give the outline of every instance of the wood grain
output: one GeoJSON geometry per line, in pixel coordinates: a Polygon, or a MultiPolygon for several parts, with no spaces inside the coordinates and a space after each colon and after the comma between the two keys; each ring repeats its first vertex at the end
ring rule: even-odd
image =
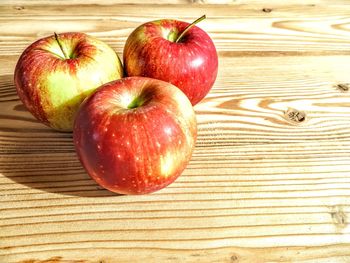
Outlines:
{"type": "MultiPolygon", "coordinates": [[[[326,0],[295,0],[291,2],[282,1],[278,0],[269,0],[268,2],[260,0],[156,0],[148,1],[146,2],[142,0],[129,0],[127,3],[130,4],[155,5],[160,5],[169,4],[173,5],[184,4],[199,4],[222,5],[220,4],[229,5],[239,5],[244,4],[255,5],[278,5],[280,6],[292,3],[292,4],[296,5],[314,5],[329,4],[331,3],[336,4],[340,4],[344,5],[349,4],[347,0],[332,0],[334,1],[326,0]]],[[[59,4],[70,5],[76,5],[95,4],[102,5],[125,4],[127,1],[121,0],[105,0],[101,1],[91,0],[56,0],[59,4]]],[[[17,9],[22,9],[20,8],[27,4],[36,5],[52,5],[54,1],[46,0],[2,0],[2,5],[7,5],[16,6],[17,9]]]]}
{"type": "Polygon", "coordinates": [[[47,0],[13,1],[4,0],[0,9],[0,257],[0,262],[44,263],[91,262],[245,262],[249,263],[274,262],[350,262],[350,95],[349,91],[350,77],[348,66],[350,59],[350,7],[346,1],[282,1],[242,1],[217,1],[159,1],[147,4],[137,0],[124,4],[120,1],[72,1],[62,1],[58,4],[47,0]],[[204,101],[195,107],[199,126],[198,139],[193,158],[181,177],[172,185],[154,194],[142,196],[119,196],[102,189],[87,176],[76,157],[71,134],[55,132],[37,122],[26,110],[19,100],[13,84],[13,72],[17,59],[25,47],[38,38],[55,32],[82,31],[106,41],[121,55],[124,43],[129,33],[142,22],[167,17],[191,21],[204,13],[209,17],[200,26],[211,35],[217,47],[220,66],[218,78],[213,89],[204,101]]]}

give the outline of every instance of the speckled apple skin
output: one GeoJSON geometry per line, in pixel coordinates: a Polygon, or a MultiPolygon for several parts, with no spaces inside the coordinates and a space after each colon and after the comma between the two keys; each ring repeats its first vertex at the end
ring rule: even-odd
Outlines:
{"type": "Polygon", "coordinates": [[[183,21],[171,20],[158,20],[143,24],[134,30],[128,38],[124,48],[123,56],[125,71],[128,76],[144,76],[163,80],[172,83],[183,91],[187,96],[193,105],[199,103],[208,93],[214,84],[217,76],[218,68],[218,58],[215,46],[209,35],[199,27],[195,26],[189,29],[180,42],[176,43],[166,39],[169,34],[180,34],[189,24],[183,21]]]}
{"type": "Polygon", "coordinates": [[[90,176],[103,187],[111,191],[122,194],[146,194],[162,189],[174,181],[184,170],[190,159],[195,145],[197,134],[196,117],[190,101],[179,89],[169,83],[159,80],[141,77],[130,77],[109,83],[104,85],[82,103],[75,121],[73,136],[77,153],[81,162],[90,176]],[[138,107],[129,109],[128,107],[135,97],[142,98],[143,104],[138,107]]]}
{"type": "Polygon", "coordinates": [[[98,87],[110,81],[123,77],[123,69],[120,61],[117,55],[113,49],[105,43],[91,36],[81,33],[70,32],[57,35],[64,51],[72,58],[66,59],[57,41],[54,36],[45,37],[35,42],[25,49],[19,59],[15,69],[14,80],[17,92],[21,100],[26,107],[38,120],[54,129],[61,131],[72,131],[75,115],[78,108],[82,101],[98,87]]]}

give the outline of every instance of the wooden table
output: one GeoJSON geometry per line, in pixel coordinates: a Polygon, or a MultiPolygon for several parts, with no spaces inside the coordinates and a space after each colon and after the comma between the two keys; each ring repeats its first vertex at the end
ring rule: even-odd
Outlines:
{"type": "Polygon", "coordinates": [[[44,263],[91,262],[248,262],[350,262],[350,108],[350,3],[344,0],[262,1],[257,0],[205,1],[158,0],[153,4],[138,0],[123,4],[119,1],[65,0],[56,3],[45,0],[1,0],[0,12],[0,262],[44,263]],[[215,42],[219,56],[219,73],[215,86],[205,100],[195,107],[199,125],[198,141],[192,160],[183,174],[174,184],[154,194],[141,196],[117,196],[99,187],[83,170],[74,151],[71,134],[56,132],[38,123],[27,111],[21,103],[14,88],[13,75],[15,64],[24,48],[36,39],[56,32],[73,31],[86,32],[107,42],[121,55],[127,35],[142,22],[162,18],[174,18],[191,21],[205,13],[208,18],[199,25],[209,33],[215,42]]]}

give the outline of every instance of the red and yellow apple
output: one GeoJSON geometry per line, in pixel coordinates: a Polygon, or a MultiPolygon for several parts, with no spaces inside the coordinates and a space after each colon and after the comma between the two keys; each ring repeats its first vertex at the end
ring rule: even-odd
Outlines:
{"type": "Polygon", "coordinates": [[[117,55],[109,45],[95,38],[82,33],[61,33],[63,34],[49,36],[39,40],[27,47],[19,59],[15,69],[14,80],[18,95],[25,106],[39,121],[57,130],[64,131],[72,131],[74,119],[77,110],[82,101],[98,87],[113,80],[123,77],[123,69],[120,61],[117,55]]]}
{"type": "Polygon", "coordinates": [[[205,97],[212,87],[216,79],[218,68],[218,59],[215,47],[212,40],[205,31],[194,25],[206,16],[204,16],[190,24],[181,21],[165,19],[145,23],[136,28],[128,38],[124,48],[123,56],[125,71],[128,76],[144,76],[159,79],[172,83],[183,91],[194,106],[205,97]]]}
{"type": "Polygon", "coordinates": [[[76,151],[81,162],[90,176],[103,187],[111,191],[122,194],[144,194],[153,192],[163,188],[173,182],[182,172],[190,160],[196,141],[197,130],[195,113],[190,102],[181,90],[169,83],[155,79],[140,77],[130,77],[108,83],[101,87],[84,101],[78,111],[74,125],[73,137],[76,151]]]}

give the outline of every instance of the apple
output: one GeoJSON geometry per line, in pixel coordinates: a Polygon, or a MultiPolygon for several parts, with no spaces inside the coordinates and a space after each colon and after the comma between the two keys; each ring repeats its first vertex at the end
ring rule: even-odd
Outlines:
{"type": "Polygon", "coordinates": [[[184,170],[190,159],[196,142],[197,130],[195,113],[189,100],[178,88],[169,83],[154,79],[142,77],[130,77],[105,84],[83,102],[77,114],[74,125],[73,136],[76,152],[83,166],[91,177],[101,186],[113,192],[124,194],[144,194],[153,192],[165,187],[174,181],[184,170]]]}
{"type": "Polygon", "coordinates": [[[123,73],[121,62],[112,48],[105,43],[95,38],[82,33],[69,32],[69,33],[56,34],[38,40],[25,49],[18,61],[15,69],[14,80],[17,92],[21,100],[28,110],[41,122],[57,130],[64,131],[72,131],[74,119],[77,110],[82,101],[98,87],[103,84],[122,77],[123,73]]]}
{"type": "Polygon", "coordinates": [[[212,87],[216,79],[218,68],[218,57],[213,42],[207,33],[194,25],[206,17],[202,16],[191,24],[181,21],[167,19],[148,22],[137,27],[127,39],[124,49],[123,56],[125,71],[128,76],[144,76],[163,80],[172,83],[183,91],[194,106],[205,97],[212,87]]]}

